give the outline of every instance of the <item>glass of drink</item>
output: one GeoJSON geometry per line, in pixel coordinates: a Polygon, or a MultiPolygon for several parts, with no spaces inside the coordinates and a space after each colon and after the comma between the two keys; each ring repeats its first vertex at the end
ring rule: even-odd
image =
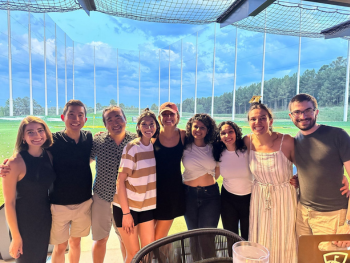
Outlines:
{"type": "Polygon", "coordinates": [[[233,259],[233,263],[268,263],[269,261],[269,251],[263,246],[257,243],[255,243],[247,241],[241,241],[243,242],[238,242],[234,244],[232,248],[233,252],[232,255],[233,259]]]}

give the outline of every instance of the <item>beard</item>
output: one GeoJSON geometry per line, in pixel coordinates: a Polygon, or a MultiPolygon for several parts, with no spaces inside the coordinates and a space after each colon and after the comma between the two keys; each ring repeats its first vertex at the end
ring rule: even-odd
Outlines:
{"type": "Polygon", "coordinates": [[[293,123],[296,124],[294,125],[300,129],[300,130],[305,131],[309,130],[315,126],[316,122],[316,115],[314,118],[310,117],[310,118],[299,119],[293,120],[293,123]],[[302,126],[300,122],[305,120],[310,122],[309,123],[307,126],[302,126]]]}

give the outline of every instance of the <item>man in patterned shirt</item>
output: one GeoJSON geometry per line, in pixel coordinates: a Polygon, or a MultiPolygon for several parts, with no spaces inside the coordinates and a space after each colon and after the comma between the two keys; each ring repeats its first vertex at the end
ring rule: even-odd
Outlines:
{"type": "MultiPolygon", "coordinates": [[[[122,109],[117,106],[110,106],[104,110],[102,115],[104,124],[108,132],[94,137],[93,146],[91,153],[91,159],[96,161],[96,175],[93,187],[92,224],[92,237],[94,241],[92,249],[93,259],[93,263],[99,263],[104,261],[106,250],[106,245],[112,225],[112,214],[111,205],[116,189],[116,183],[118,172],[120,162],[124,146],[137,136],[125,130],[126,126],[126,118],[122,109]]],[[[116,229],[120,242],[123,256],[125,259],[125,248],[116,229]]]]}

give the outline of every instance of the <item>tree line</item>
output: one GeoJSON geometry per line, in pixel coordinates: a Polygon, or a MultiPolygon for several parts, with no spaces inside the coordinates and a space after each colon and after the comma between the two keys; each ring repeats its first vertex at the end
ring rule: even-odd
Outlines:
{"type": "MultiPolygon", "coordinates": [[[[344,91],[346,79],[346,58],[339,57],[327,65],[323,65],[317,72],[315,69],[305,71],[300,77],[300,92],[313,95],[317,100],[320,106],[336,106],[343,105],[344,101],[344,91]]],[[[296,94],[297,80],[297,75],[295,72],[292,76],[286,75],[281,78],[273,78],[264,82],[264,93],[263,102],[275,111],[282,110],[287,110],[289,100],[296,94]]],[[[236,91],[235,113],[239,114],[244,113],[249,109],[249,101],[253,95],[261,95],[261,82],[258,83],[254,83],[248,86],[240,86],[236,91]]],[[[225,92],[224,94],[214,97],[214,114],[228,114],[232,113],[232,103],[233,101],[232,92],[225,92]]],[[[29,97],[19,98],[14,99],[14,116],[29,115],[30,110],[29,97]]],[[[197,99],[197,112],[204,113],[211,113],[211,97],[202,97],[197,99]]],[[[187,98],[182,103],[183,112],[194,113],[194,98],[187,98]]],[[[44,115],[44,108],[33,99],[33,107],[34,115],[44,115]]],[[[0,116],[9,116],[9,101],[7,100],[5,106],[0,106],[0,116]]],[[[139,108],[119,103],[124,110],[135,110],[139,108]]],[[[49,115],[56,115],[56,107],[50,107],[48,110],[49,115]]],[[[101,111],[105,106],[99,103],[96,104],[97,111],[101,111]]],[[[153,102],[150,110],[157,111],[159,107],[153,102]]],[[[110,99],[110,105],[117,105],[114,99],[110,99]]],[[[88,107],[88,113],[93,113],[93,107],[88,107]]],[[[60,114],[62,110],[60,107],[60,114]]]]}
{"type": "MultiPolygon", "coordinates": [[[[346,58],[339,57],[327,65],[323,65],[317,72],[315,69],[305,71],[300,77],[300,93],[307,93],[313,95],[317,100],[320,106],[336,106],[343,105],[344,101],[344,93],[346,78],[346,58]]],[[[286,75],[281,78],[273,78],[264,82],[264,93],[263,102],[275,111],[282,110],[287,110],[289,101],[296,93],[297,81],[297,75],[295,72],[292,76],[286,75]]],[[[246,113],[249,108],[249,101],[253,95],[261,95],[261,82],[258,83],[254,83],[248,86],[240,86],[236,91],[236,96],[235,111],[237,114],[246,113]]],[[[224,94],[214,97],[214,114],[223,114],[232,113],[232,103],[233,101],[232,92],[225,92],[224,94]]],[[[197,99],[197,112],[211,113],[211,97],[202,97],[197,99]]],[[[187,98],[182,102],[183,112],[194,112],[194,98],[187,98]]]]}

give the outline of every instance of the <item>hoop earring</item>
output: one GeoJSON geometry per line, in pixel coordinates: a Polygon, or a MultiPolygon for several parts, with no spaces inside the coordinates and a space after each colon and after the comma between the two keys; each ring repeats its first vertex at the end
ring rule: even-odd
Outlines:
{"type": "Polygon", "coordinates": [[[26,144],[26,142],[27,141],[23,140],[23,144],[26,144]]]}

